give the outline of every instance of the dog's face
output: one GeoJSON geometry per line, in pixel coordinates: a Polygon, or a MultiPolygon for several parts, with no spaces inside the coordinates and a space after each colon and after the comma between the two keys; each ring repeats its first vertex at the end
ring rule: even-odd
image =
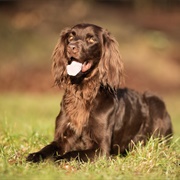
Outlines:
{"type": "Polygon", "coordinates": [[[80,72],[81,74],[84,73],[86,74],[95,68],[99,62],[101,58],[102,50],[102,45],[101,28],[97,26],[93,25],[88,25],[80,24],[75,26],[66,34],[65,47],[65,51],[69,66],[73,61],[81,63],[82,65],[80,72]]]}
{"type": "Polygon", "coordinates": [[[96,76],[98,75],[97,81],[101,84],[107,86],[107,85],[113,88],[119,88],[121,81],[123,68],[123,64],[120,57],[118,47],[115,39],[111,36],[109,32],[102,28],[98,26],[91,24],[78,24],[71,28],[66,29],[61,32],[61,37],[54,51],[53,56],[53,65],[52,67],[56,84],[60,85],[67,84],[72,78],[77,80],[78,84],[85,80],[89,79],[96,74],[96,76]]]}

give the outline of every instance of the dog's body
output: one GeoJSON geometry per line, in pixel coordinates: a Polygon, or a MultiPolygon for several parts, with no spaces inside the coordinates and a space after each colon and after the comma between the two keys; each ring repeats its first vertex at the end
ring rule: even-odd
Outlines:
{"type": "Polygon", "coordinates": [[[66,90],[62,100],[60,112],[56,119],[55,135],[53,142],[48,145],[36,153],[29,154],[27,161],[38,162],[52,155],[56,159],[66,159],[77,158],[84,161],[95,158],[95,156],[103,155],[108,156],[123,153],[136,143],[140,141],[144,143],[152,136],[157,137],[164,137],[172,135],[172,127],[170,118],[166,110],[164,102],[158,97],[148,93],[141,94],[129,89],[120,89],[123,73],[123,66],[115,39],[106,31],[100,27],[89,24],[80,24],[66,30],[61,33],[61,40],[56,47],[53,56],[53,71],[56,84],[63,87],[66,90]],[[72,65],[73,61],[76,66],[72,65]],[[68,73],[72,73],[70,76],[68,73]]]}

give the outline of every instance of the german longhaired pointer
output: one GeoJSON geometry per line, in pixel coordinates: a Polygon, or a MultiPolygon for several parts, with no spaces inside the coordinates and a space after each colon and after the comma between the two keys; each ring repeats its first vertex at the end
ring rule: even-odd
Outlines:
{"type": "Polygon", "coordinates": [[[38,162],[52,156],[56,160],[64,159],[69,160],[73,158],[86,162],[100,156],[108,156],[122,154],[131,149],[133,145],[140,141],[144,143],[151,137],[164,137],[172,135],[172,127],[170,117],[166,109],[164,102],[158,97],[152,94],[148,93],[141,94],[133,90],[125,88],[120,88],[123,80],[123,63],[119,51],[118,45],[116,41],[108,31],[98,26],[91,24],[78,24],[73,27],[63,30],[53,53],[52,73],[53,71],[55,85],[63,88],[65,92],[61,104],[60,112],[56,119],[54,140],[48,145],[43,148],[39,151],[31,154],[27,157],[27,161],[34,162],[38,162]]]}

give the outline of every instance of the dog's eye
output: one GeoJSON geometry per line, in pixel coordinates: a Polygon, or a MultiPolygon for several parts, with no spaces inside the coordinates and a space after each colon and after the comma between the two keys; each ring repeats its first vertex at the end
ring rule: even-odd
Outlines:
{"type": "Polygon", "coordinates": [[[69,42],[73,40],[74,38],[74,36],[73,35],[69,35],[68,40],[69,42]]]}
{"type": "Polygon", "coordinates": [[[89,37],[86,39],[88,43],[94,43],[95,41],[94,37],[89,37]]]}

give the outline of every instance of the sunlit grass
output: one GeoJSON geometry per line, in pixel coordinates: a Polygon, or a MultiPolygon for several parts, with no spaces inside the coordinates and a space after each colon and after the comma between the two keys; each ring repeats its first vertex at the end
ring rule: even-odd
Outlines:
{"type": "Polygon", "coordinates": [[[58,114],[61,95],[55,94],[44,95],[12,94],[6,94],[0,96],[0,146],[0,179],[79,179],[140,179],[178,179],[179,175],[180,154],[179,125],[179,121],[180,115],[178,109],[180,97],[173,98],[167,97],[167,106],[173,119],[174,130],[175,132],[175,137],[169,147],[164,143],[158,143],[158,140],[151,139],[149,143],[144,147],[139,143],[126,157],[116,157],[109,159],[101,158],[94,162],[82,163],[73,161],[69,162],[63,162],[55,163],[50,160],[37,164],[26,163],[25,159],[28,153],[38,150],[48,143],[53,139],[54,127],[54,121],[57,114],[58,114]]]}

